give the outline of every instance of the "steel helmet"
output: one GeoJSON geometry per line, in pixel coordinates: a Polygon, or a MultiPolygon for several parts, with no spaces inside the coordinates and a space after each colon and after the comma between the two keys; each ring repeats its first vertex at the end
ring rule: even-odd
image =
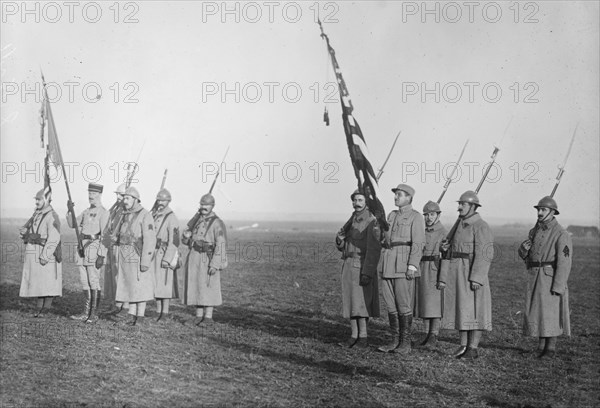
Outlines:
{"type": "Polygon", "coordinates": [[[457,202],[464,202],[473,204],[477,206],[481,206],[479,199],[477,195],[474,191],[467,191],[462,194],[457,202]]]}
{"type": "Polygon", "coordinates": [[[137,199],[140,200],[140,195],[138,191],[135,187],[129,186],[125,191],[123,195],[128,195],[137,199]]]}
{"type": "Polygon", "coordinates": [[[215,205],[215,200],[213,195],[209,193],[208,193],[204,195],[203,195],[200,200],[200,204],[207,205],[215,205]]]}
{"type": "Polygon", "coordinates": [[[541,207],[552,209],[554,210],[556,215],[560,214],[559,213],[558,208],[556,201],[550,196],[546,196],[541,199],[540,199],[538,203],[534,208],[538,209],[541,207]]]}
{"type": "Polygon", "coordinates": [[[366,197],[364,193],[359,189],[356,190],[352,193],[350,197],[352,201],[353,200],[356,195],[360,195],[365,196],[366,199],[366,197]]]}
{"type": "Polygon", "coordinates": [[[44,190],[46,189],[42,189],[38,191],[34,197],[36,199],[45,199],[45,197],[44,190]]]}
{"type": "Polygon", "coordinates": [[[438,203],[432,201],[428,201],[423,208],[423,214],[431,213],[432,212],[441,213],[441,210],[438,203]]]}
{"type": "Polygon", "coordinates": [[[165,188],[162,188],[158,193],[156,197],[156,200],[162,200],[171,201],[171,195],[169,191],[165,188]]]}
{"type": "Polygon", "coordinates": [[[403,191],[410,195],[414,197],[415,193],[415,189],[410,186],[406,184],[400,184],[395,188],[390,190],[394,193],[395,193],[399,190],[403,191]]]}
{"type": "Polygon", "coordinates": [[[125,193],[126,189],[126,184],[124,183],[120,185],[119,185],[115,191],[114,191],[115,193],[123,195],[125,193]]]}

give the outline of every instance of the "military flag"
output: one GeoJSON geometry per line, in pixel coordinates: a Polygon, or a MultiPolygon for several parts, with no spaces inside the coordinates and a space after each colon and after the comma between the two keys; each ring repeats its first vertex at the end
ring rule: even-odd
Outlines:
{"type": "Polygon", "coordinates": [[[353,107],[347,87],[335,55],[335,50],[331,47],[328,36],[324,33],[320,20],[318,23],[321,29],[321,36],[326,42],[338,85],[342,110],[342,115],[345,134],[350,156],[354,171],[358,184],[358,189],[365,195],[368,207],[373,214],[377,219],[382,229],[388,230],[388,226],[383,205],[379,199],[378,181],[372,164],[369,158],[369,153],[366,142],[360,127],[353,115],[353,107]]]}

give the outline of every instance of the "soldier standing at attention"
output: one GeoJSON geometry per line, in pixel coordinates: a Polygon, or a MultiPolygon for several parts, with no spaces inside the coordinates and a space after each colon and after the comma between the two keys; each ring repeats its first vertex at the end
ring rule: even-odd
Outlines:
{"type": "Polygon", "coordinates": [[[459,220],[449,234],[450,240],[444,240],[442,247],[445,257],[450,259],[450,263],[448,273],[440,273],[439,288],[445,288],[447,283],[452,290],[445,300],[457,303],[454,314],[450,319],[454,318],[455,328],[460,333],[460,348],[452,354],[457,358],[478,359],[478,346],[483,330],[492,331],[492,323],[491,293],[489,283],[488,274],[493,255],[493,237],[490,228],[477,211],[481,204],[475,192],[467,191],[461,195],[458,201],[459,220]]]}
{"type": "Polygon", "coordinates": [[[411,333],[415,288],[413,279],[419,275],[419,266],[425,241],[425,230],[423,216],[411,207],[412,202],[415,192],[413,188],[405,184],[401,184],[391,191],[395,194],[395,205],[399,208],[388,215],[388,222],[391,228],[385,234],[385,242],[380,261],[382,277],[382,292],[388,312],[389,321],[392,334],[392,340],[390,344],[378,348],[379,351],[408,353],[411,349],[411,333]]]}
{"type": "Polygon", "coordinates": [[[116,201],[109,210],[109,217],[107,227],[103,235],[103,244],[107,249],[107,254],[104,267],[104,296],[108,304],[108,312],[118,313],[124,308],[122,303],[116,304],[115,301],[118,268],[116,256],[115,239],[115,233],[120,221],[124,210],[123,201],[123,195],[126,189],[125,183],[119,185],[115,192],[116,196],[116,201]],[[115,310],[111,310],[114,304],[115,310]]]}
{"type": "MultiPolygon", "coordinates": [[[[101,198],[103,190],[103,186],[95,183],[90,183],[88,187],[88,196],[90,207],[82,212],[76,219],[81,232],[84,256],[79,258],[78,262],[80,274],[80,279],[85,295],[85,302],[84,311],[79,315],[72,315],[71,319],[84,321],[90,323],[97,321],[97,309],[100,302],[101,284],[100,286],[101,271],[104,261],[106,250],[100,238],[104,232],[107,226],[109,215],[108,211],[102,206],[101,198]]],[[[73,221],[73,215],[67,211],[66,219],[70,228],[74,228],[73,221]]]]}
{"type": "Polygon", "coordinates": [[[192,225],[188,224],[188,228],[183,233],[182,242],[190,248],[185,265],[185,273],[184,304],[196,306],[195,325],[209,325],[214,323],[212,316],[214,307],[222,304],[220,273],[227,267],[226,242],[226,228],[223,222],[213,211],[215,200],[211,194],[206,194],[201,197],[199,212],[192,225]]]}
{"type": "Polygon", "coordinates": [[[380,229],[376,219],[371,213],[367,207],[365,195],[357,190],[351,196],[354,212],[350,221],[338,233],[336,237],[336,246],[342,253],[343,264],[342,269],[342,313],[344,318],[350,319],[351,331],[351,337],[345,342],[339,345],[350,348],[354,346],[367,347],[367,321],[369,317],[379,317],[379,295],[377,271],[377,266],[381,253],[380,241],[381,237],[380,229]]]}
{"type": "Polygon", "coordinates": [[[425,323],[425,329],[427,334],[420,346],[434,346],[437,342],[437,337],[439,333],[440,323],[443,311],[443,298],[441,290],[439,288],[438,278],[441,258],[440,251],[441,244],[447,233],[440,221],[441,210],[439,206],[436,202],[430,201],[424,205],[423,212],[426,227],[425,230],[425,245],[422,256],[420,266],[421,277],[416,286],[417,298],[415,316],[423,319],[425,323]]]}
{"type": "Polygon", "coordinates": [[[556,350],[557,336],[564,335],[570,336],[570,317],[567,281],[571,270],[573,250],[570,234],[558,223],[555,217],[559,213],[556,201],[552,197],[548,196],[542,198],[536,206],[538,217],[537,225],[530,231],[528,240],[524,241],[519,249],[519,254],[526,263],[527,267],[527,281],[523,332],[525,336],[533,336],[539,338],[538,350],[540,358],[555,358],[556,350]]]}
{"type": "Polygon", "coordinates": [[[26,245],[22,279],[19,297],[37,297],[37,310],[33,317],[41,317],[43,311],[50,308],[54,296],[62,296],[62,279],[60,223],[58,215],[50,205],[50,196],[46,200],[43,188],[35,195],[35,212],[25,226],[20,229],[20,235],[26,245]]]}
{"type": "Polygon", "coordinates": [[[150,213],[141,206],[139,193],[135,187],[128,187],[125,192],[123,201],[125,209],[121,224],[117,227],[118,264],[119,268],[117,282],[116,302],[129,302],[129,313],[133,317],[127,324],[133,326],[143,323],[146,303],[154,298],[154,276],[148,272],[155,249],[156,241],[154,226],[154,221],[150,213]]]}
{"type": "Polygon", "coordinates": [[[154,221],[154,226],[156,233],[156,249],[151,267],[155,280],[155,297],[158,316],[157,321],[168,317],[170,299],[179,297],[178,292],[176,269],[179,258],[179,253],[178,249],[180,241],[179,232],[179,221],[169,206],[171,199],[171,193],[166,189],[161,189],[157,195],[156,199],[157,205],[156,211],[152,214],[154,221]]]}

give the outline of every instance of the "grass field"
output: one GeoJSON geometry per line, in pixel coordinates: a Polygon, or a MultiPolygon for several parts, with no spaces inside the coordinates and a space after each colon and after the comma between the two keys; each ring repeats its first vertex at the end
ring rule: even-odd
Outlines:
{"type": "MultiPolygon", "coordinates": [[[[172,310],[178,319],[159,324],[148,318],[142,327],[127,328],[115,325],[103,318],[94,326],[68,320],[68,316],[81,310],[82,297],[76,265],[70,261],[63,264],[63,297],[55,300],[52,313],[39,320],[32,317],[35,300],[19,298],[23,250],[17,238],[17,223],[1,222],[2,257],[0,279],[1,347],[0,406],[103,407],[195,406],[214,407],[309,407],[316,406],[363,407],[433,406],[464,407],[600,407],[600,248],[598,240],[574,239],[574,263],[569,282],[573,337],[559,339],[557,359],[546,361],[522,354],[536,346],[536,341],[520,335],[525,280],[523,264],[516,258],[516,248],[526,231],[493,228],[499,252],[492,265],[490,280],[493,302],[493,331],[483,335],[479,360],[468,362],[454,359],[449,355],[458,345],[457,332],[443,331],[436,350],[415,349],[407,356],[377,353],[372,349],[343,349],[336,345],[350,334],[348,324],[341,316],[340,276],[341,262],[332,242],[335,229],[325,232],[284,229],[229,231],[230,268],[222,275],[224,305],[215,310],[215,328],[199,329],[190,324],[193,312],[176,301],[172,310]]],[[[369,322],[370,344],[375,347],[388,341],[386,317],[369,322]]],[[[421,339],[419,320],[413,330],[413,342],[421,339]]],[[[71,232],[62,234],[65,242],[75,242],[71,232]]],[[[152,302],[145,314],[152,315],[155,306],[152,302]]],[[[73,245],[67,247],[73,259],[73,245]]]]}

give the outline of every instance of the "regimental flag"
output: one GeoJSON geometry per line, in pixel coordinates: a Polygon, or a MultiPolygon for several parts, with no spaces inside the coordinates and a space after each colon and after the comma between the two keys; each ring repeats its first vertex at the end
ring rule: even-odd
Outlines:
{"type": "Polygon", "coordinates": [[[54,165],[57,170],[62,167],[64,163],[59,144],[55,125],[50,104],[45,87],[44,88],[44,92],[42,106],[40,110],[40,118],[41,132],[40,134],[42,147],[44,147],[44,139],[46,123],[47,123],[47,136],[46,155],[44,161],[44,192],[45,198],[49,198],[52,192],[50,180],[50,162],[54,165]]]}
{"type": "Polygon", "coordinates": [[[353,107],[346,84],[343,77],[333,49],[330,44],[329,39],[323,31],[320,20],[319,25],[321,28],[321,36],[326,40],[328,49],[338,84],[343,115],[342,115],[346,139],[352,163],[358,183],[358,189],[365,195],[368,207],[373,214],[377,219],[382,229],[386,231],[389,229],[383,205],[379,199],[379,192],[377,178],[369,157],[368,149],[362,132],[358,123],[353,116],[353,107]]]}

